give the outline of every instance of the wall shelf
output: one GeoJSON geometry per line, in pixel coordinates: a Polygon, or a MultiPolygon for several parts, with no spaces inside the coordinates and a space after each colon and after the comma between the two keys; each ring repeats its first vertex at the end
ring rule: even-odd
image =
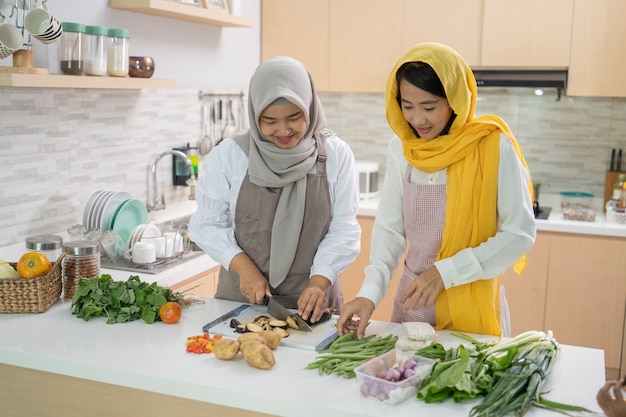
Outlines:
{"type": "Polygon", "coordinates": [[[125,10],[175,19],[210,25],[225,27],[254,27],[254,20],[238,16],[232,15],[224,10],[213,7],[205,8],[190,4],[179,3],[167,0],[109,0],[109,8],[125,10]]]}
{"type": "Polygon", "coordinates": [[[0,73],[0,87],[29,87],[52,88],[82,88],[105,89],[172,89],[177,87],[177,80],[163,79],[120,77],[110,77],[50,75],[8,73],[0,73]]]}

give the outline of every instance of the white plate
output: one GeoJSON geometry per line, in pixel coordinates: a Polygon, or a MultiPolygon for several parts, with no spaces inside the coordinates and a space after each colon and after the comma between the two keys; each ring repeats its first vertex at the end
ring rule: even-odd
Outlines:
{"type": "Polygon", "coordinates": [[[128,200],[133,198],[131,194],[127,192],[122,191],[118,191],[113,193],[107,200],[105,204],[100,222],[100,229],[103,231],[111,229],[113,217],[115,213],[121,204],[128,200]]]}
{"type": "Polygon", "coordinates": [[[91,229],[99,229],[102,215],[106,201],[114,192],[112,191],[107,191],[101,195],[97,200],[95,206],[94,215],[91,220],[91,229]]]}
{"type": "Polygon", "coordinates": [[[83,225],[87,228],[89,228],[89,218],[91,214],[92,209],[96,199],[98,198],[100,194],[104,192],[104,190],[97,190],[91,194],[86,203],[83,210],[83,215],[82,219],[83,225]]]}
{"type": "Polygon", "coordinates": [[[129,238],[127,243],[127,247],[129,250],[132,249],[133,245],[139,240],[139,236],[143,230],[147,225],[145,224],[140,224],[135,227],[132,232],[129,238]]]}

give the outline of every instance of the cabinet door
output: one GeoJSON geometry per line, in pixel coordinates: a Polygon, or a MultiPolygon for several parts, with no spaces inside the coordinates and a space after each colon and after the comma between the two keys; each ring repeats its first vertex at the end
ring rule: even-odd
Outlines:
{"type": "Polygon", "coordinates": [[[567,94],[573,96],[626,97],[626,78],[623,71],[626,66],[626,26],[625,22],[626,12],[626,2],[622,0],[576,0],[573,23],[571,57],[568,78],[567,94]]]}
{"type": "Polygon", "coordinates": [[[427,0],[403,0],[402,19],[401,48],[397,60],[409,47],[422,42],[437,42],[445,44],[453,48],[467,61],[470,66],[480,66],[481,31],[482,23],[482,12],[483,0],[441,0],[437,1],[427,0]]]}
{"type": "Polygon", "coordinates": [[[328,56],[329,38],[329,0],[262,0],[261,5],[261,57],[263,61],[278,55],[290,56],[302,62],[312,74],[318,90],[323,91],[328,89],[329,70],[328,56]]]}
{"type": "Polygon", "coordinates": [[[170,288],[174,291],[180,292],[186,295],[193,295],[201,297],[212,298],[214,297],[216,290],[220,267],[216,267],[198,274],[190,278],[175,285],[170,288]]]}
{"type": "Polygon", "coordinates": [[[603,349],[605,353],[605,365],[607,369],[607,377],[617,377],[622,349],[622,337],[626,290],[626,282],[624,278],[626,269],[626,239],[569,234],[555,234],[551,238],[550,249],[549,278],[547,291],[545,328],[553,331],[556,339],[561,343],[603,349]]]}
{"type": "Polygon", "coordinates": [[[482,47],[482,58],[481,67],[559,67],[564,68],[568,67],[570,60],[570,46],[574,0],[484,0],[482,47]]]}
{"type": "Polygon", "coordinates": [[[329,45],[329,91],[346,92],[384,92],[387,79],[393,66],[403,52],[400,44],[402,19],[402,0],[343,0],[330,2],[329,45]]]}
{"type": "MultiPolygon", "coordinates": [[[[364,268],[368,265],[369,261],[371,242],[374,220],[374,216],[358,216],[358,220],[362,230],[361,239],[361,250],[356,260],[340,277],[345,302],[352,301],[360,289],[364,278],[364,268]]],[[[383,300],[375,310],[371,318],[372,320],[390,321],[393,304],[393,302],[402,271],[399,267],[392,278],[389,290],[383,300]]],[[[403,262],[404,256],[401,262],[403,262]]]]}
{"type": "Polygon", "coordinates": [[[528,253],[526,271],[519,277],[511,268],[502,276],[502,282],[504,286],[511,317],[511,332],[513,336],[529,330],[544,330],[545,308],[545,302],[548,278],[548,268],[550,252],[550,236],[539,232],[535,243],[528,253]]]}

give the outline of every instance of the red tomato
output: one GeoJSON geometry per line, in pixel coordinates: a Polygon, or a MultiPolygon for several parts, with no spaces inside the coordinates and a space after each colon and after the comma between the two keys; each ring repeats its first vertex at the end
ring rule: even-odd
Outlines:
{"type": "Polygon", "coordinates": [[[159,317],[161,321],[168,324],[172,324],[178,322],[182,314],[182,310],[179,304],[175,302],[167,302],[161,306],[159,310],[159,317]]]}

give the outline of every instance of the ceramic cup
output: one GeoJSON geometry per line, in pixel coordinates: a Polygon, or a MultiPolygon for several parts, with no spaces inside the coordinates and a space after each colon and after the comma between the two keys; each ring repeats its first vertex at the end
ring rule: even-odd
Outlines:
{"type": "Polygon", "coordinates": [[[14,25],[10,23],[4,18],[0,16],[0,59],[7,58],[17,51],[22,46],[24,39],[21,30],[14,25]]]}
{"type": "Polygon", "coordinates": [[[179,255],[183,248],[182,235],[178,232],[167,232],[162,235],[166,238],[165,253],[165,257],[171,257],[179,255]]]}
{"type": "Polygon", "coordinates": [[[152,243],[143,241],[139,241],[134,244],[131,250],[132,254],[132,262],[139,264],[144,264],[151,263],[156,261],[156,251],[155,247],[152,243]]]}
{"type": "Polygon", "coordinates": [[[166,242],[167,238],[164,236],[158,236],[160,237],[148,238],[142,238],[141,242],[151,243],[155,248],[155,252],[156,258],[164,258],[166,253],[166,242]]]}
{"type": "Polygon", "coordinates": [[[50,44],[56,42],[60,37],[63,31],[61,22],[51,15],[46,6],[41,0],[37,0],[36,6],[27,13],[24,22],[25,29],[32,35],[44,44],[50,44]]]}

